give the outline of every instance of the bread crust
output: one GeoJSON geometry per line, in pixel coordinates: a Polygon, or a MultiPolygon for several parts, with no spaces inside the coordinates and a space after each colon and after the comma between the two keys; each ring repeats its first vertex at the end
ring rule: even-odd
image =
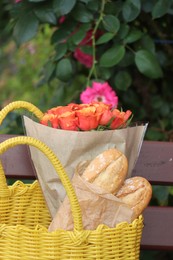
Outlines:
{"type": "Polygon", "coordinates": [[[106,191],[110,193],[115,193],[119,190],[123,183],[126,177],[128,168],[128,162],[126,157],[123,153],[118,150],[114,148],[106,150],[102,153],[101,153],[92,160],[84,171],[82,175],[82,176],[86,181],[91,182],[98,186],[102,188],[106,191]]]}
{"type": "Polygon", "coordinates": [[[134,212],[134,219],[138,217],[142,213],[149,203],[151,199],[152,195],[152,187],[150,183],[144,178],[139,176],[135,176],[137,177],[134,177],[126,179],[123,185],[120,190],[116,193],[116,197],[117,197],[122,200],[122,202],[130,206],[130,207],[134,212]]]}

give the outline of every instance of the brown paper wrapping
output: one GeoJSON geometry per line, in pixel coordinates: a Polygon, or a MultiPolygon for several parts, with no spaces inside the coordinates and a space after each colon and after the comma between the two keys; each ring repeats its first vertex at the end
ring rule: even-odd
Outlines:
{"type": "MultiPolygon", "coordinates": [[[[83,228],[86,230],[93,230],[97,228],[99,224],[104,224],[109,227],[115,227],[115,225],[124,221],[130,223],[133,219],[133,211],[129,207],[124,204],[117,198],[113,195],[104,191],[98,187],[97,187],[91,183],[87,182],[83,179],[77,174],[73,175],[72,183],[74,188],[80,205],[82,214],[83,228]]],[[[49,227],[50,232],[60,228],[64,230],[73,230],[73,221],[70,204],[68,197],[66,196],[62,204],[58,210],[54,218],[49,227]]]]}
{"type": "MultiPolygon", "coordinates": [[[[40,140],[49,146],[55,153],[64,167],[70,179],[73,177],[77,165],[81,162],[86,160],[90,160],[105,150],[111,148],[117,148],[126,155],[129,163],[128,176],[129,178],[133,169],[138,157],[144,136],[145,132],[147,128],[147,124],[125,128],[125,129],[101,131],[94,131],[82,132],[61,130],[42,125],[24,116],[24,125],[26,130],[26,134],[40,140]]],[[[30,147],[31,155],[36,171],[38,180],[40,184],[52,218],[56,215],[57,210],[65,198],[66,192],[56,172],[53,168],[51,164],[39,150],[32,147],[30,147]]]]}

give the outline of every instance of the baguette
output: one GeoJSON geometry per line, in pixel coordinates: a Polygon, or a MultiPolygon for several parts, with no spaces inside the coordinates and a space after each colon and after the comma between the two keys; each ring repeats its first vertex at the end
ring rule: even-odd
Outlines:
{"type": "Polygon", "coordinates": [[[92,183],[110,193],[116,193],[120,188],[123,184],[127,174],[128,166],[128,162],[126,157],[123,153],[116,149],[112,148],[105,151],[101,153],[92,160],[83,172],[82,177],[83,178],[87,181],[92,183]]]}
{"type": "Polygon", "coordinates": [[[152,186],[145,178],[137,176],[135,177],[129,178],[125,180],[124,184],[121,188],[116,194],[116,197],[120,199],[121,199],[122,202],[130,206],[130,207],[134,212],[134,219],[136,218],[142,213],[149,203],[151,199],[152,195],[152,186]]]}

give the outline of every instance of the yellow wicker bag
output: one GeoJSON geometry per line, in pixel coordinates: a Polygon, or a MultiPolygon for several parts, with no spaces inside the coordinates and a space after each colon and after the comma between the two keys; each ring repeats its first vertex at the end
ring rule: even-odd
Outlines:
{"type": "MultiPolygon", "coordinates": [[[[31,145],[38,149],[50,160],[61,180],[68,196],[70,200],[72,213],[74,224],[74,230],[70,231],[60,230],[50,233],[47,230],[50,221],[50,216],[41,190],[38,181],[35,181],[31,184],[25,184],[21,181],[17,181],[11,186],[7,185],[5,176],[2,164],[0,164],[0,259],[5,260],[12,260],[43,259],[56,260],[61,259],[65,260],[70,259],[100,259],[138,260],[140,252],[140,244],[143,226],[143,220],[142,216],[135,220],[131,224],[125,223],[120,223],[114,228],[110,228],[102,224],[98,226],[96,230],[83,230],[81,210],[76,196],[70,181],[63,168],[59,160],[49,147],[40,141],[30,137],[20,136],[22,137],[14,137],[7,140],[0,144],[0,155],[8,149],[20,144],[31,145]]],[[[35,114],[38,118],[42,118],[42,112],[32,105],[32,109],[29,103],[17,103],[18,108],[26,108],[35,114]]],[[[16,109],[16,102],[0,111],[0,124],[8,112],[16,109]]]]}

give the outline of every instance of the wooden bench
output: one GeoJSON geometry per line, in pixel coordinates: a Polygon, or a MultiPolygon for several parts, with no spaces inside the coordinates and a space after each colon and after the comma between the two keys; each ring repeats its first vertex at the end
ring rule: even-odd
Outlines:
{"type": "MultiPolygon", "coordinates": [[[[173,142],[164,142],[148,141],[144,141],[142,147],[138,161],[133,172],[133,176],[142,176],[146,178],[150,181],[152,185],[166,185],[170,186],[173,185],[173,142]]],[[[148,206],[144,213],[144,227],[141,244],[141,249],[146,250],[173,250],[173,207],[157,206],[148,206]]],[[[33,165],[28,151],[28,147],[24,145],[20,145],[22,146],[17,146],[9,150],[1,156],[4,168],[7,178],[20,179],[35,179],[35,174],[33,165]]],[[[0,135],[0,142],[1,142],[13,136],[9,135],[0,135]]]]}

